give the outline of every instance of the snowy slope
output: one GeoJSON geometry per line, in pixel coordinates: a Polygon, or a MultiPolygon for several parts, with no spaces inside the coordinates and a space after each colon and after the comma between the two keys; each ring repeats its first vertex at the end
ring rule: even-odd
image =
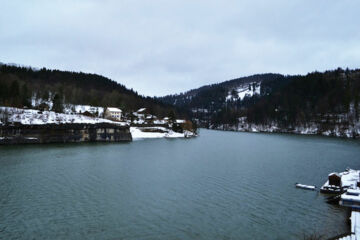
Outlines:
{"type": "MultiPolygon", "coordinates": [[[[99,107],[87,105],[86,105],[65,104],[64,105],[64,113],[69,114],[81,114],[85,112],[88,112],[94,115],[99,117],[103,115],[104,109],[103,107],[99,107]]],[[[39,105],[43,103],[49,106],[50,111],[53,107],[53,103],[50,97],[46,100],[33,96],[31,100],[31,106],[35,108],[39,106],[39,105]]],[[[49,93],[50,96],[53,94],[49,93]]]]}
{"type": "Polygon", "coordinates": [[[88,112],[95,115],[99,117],[103,115],[104,109],[103,107],[99,107],[87,105],[81,105],[65,104],[64,107],[64,112],[69,114],[73,114],[73,113],[77,114],[81,114],[85,112],[88,112]]]}
{"type": "Polygon", "coordinates": [[[251,97],[256,94],[260,95],[260,84],[256,84],[255,89],[252,87],[251,88],[251,90],[249,90],[249,85],[252,86],[253,82],[252,84],[251,82],[250,84],[248,84],[240,86],[239,87],[230,91],[229,92],[227,97],[226,98],[227,101],[232,100],[234,100],[233,101],[238,99],[242,100],[246,97],[245,96],[251,97]],[[232,94],[233,90],[235,90],[237,94],[235,96],[232,94]]]}

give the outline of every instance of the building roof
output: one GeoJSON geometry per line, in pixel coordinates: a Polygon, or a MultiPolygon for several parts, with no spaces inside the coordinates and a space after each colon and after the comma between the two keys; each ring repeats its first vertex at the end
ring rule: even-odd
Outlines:
{"type": "Polygon", "coordinates": [[[358,195],[354,195],[345,193],[341,195],[341,199],[343,200],[347,200],[355,202],[360,202],[360,196],[358,195]]]}
{"type": "Polygon", "coordinates": [[[109,107],[106,109],[112,112],[122,112],[122,110],[118,108],[110,107],[109,107]]]}
{"type": "Polygon", "coordinates": [[[139,108],[141,109],[137,110],[138,113],[143,112],[147,109],[145,108],[139,108]]]}

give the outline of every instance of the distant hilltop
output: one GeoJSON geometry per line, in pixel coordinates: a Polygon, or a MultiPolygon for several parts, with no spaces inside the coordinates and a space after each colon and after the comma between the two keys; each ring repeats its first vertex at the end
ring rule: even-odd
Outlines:
{"type": "Polygon", "coordinates": [[[351,70],[339,68],[335,70],[323,72],[315,72],[304,75],[286,76],[278,74],[260,74],[231,80],[216,84],[204,86],[184,93],[157,98],[164,103],[173,105],[189,113],[190,118],[201,127],[223,130],[258,132],[279,132],[305,134],[317,134],[329,136],[358,138],[360,134],[359,106],[360,92],[360,69],[351,70]]]}

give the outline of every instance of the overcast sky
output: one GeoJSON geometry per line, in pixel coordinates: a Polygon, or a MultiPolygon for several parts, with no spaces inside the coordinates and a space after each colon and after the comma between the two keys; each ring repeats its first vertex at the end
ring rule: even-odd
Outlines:
{"type": "Polygon", "coordinates": [[[316,70],[320,71],[339,67],[360,68],[360,0],[265,0],[261,1],[251,0],[111,0],[0,0],[0,62],[12,63],[65,70],[89,72],[103,75],[121,83],[145,95],[161,95],[177,93],[208,84],[257,73],[270,72],[288,74],[303,74],[316,70]]]}

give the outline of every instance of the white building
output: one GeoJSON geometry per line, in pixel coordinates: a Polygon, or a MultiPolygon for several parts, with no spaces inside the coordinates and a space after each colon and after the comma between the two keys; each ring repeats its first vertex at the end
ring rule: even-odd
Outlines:
{"type": "Polygon", "coordinates": [[[351,207],[352,209],[356,209],[360,210],[360,190],[358,189],[348,189],[345,193],[341,195],[340,204],[341,205],[347,207],[351,207]]]}
{"type": "Polygon", "coordinates": [[[114,120],[121,121],[122,114],[122,110],[118,108],[111,107],[107,107],[109,108],[106,108],[105,114],[105,118],[114,120]]]}

